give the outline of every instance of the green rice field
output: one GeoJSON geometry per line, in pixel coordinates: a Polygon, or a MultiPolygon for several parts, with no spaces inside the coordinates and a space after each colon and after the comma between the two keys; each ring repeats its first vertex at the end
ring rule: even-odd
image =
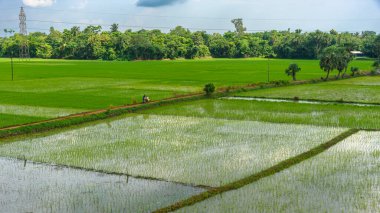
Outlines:
{"type": "MultiPolygon", "coordinates": [[[[312,79],[318,79],[325,74],[320,68],[318,60],[292,60],[274,59],[270,60],[260,59],[221,59],[199,60],[153,61],[120,62],[90,61],[50,60],[31,59],[30,61],[23,61],[15,60],[14,71],[14,81],[11,81],[10,59],[0,59],[0,109],[9,106],[29,108],[21,115],[12,109],[0,110],[0,127],[41,120],[64,115],[80,111],[85,111],[141,102],[142,97],[145,93],[153,100],[158,100],[183,94],[200,92],[205,84],[212,82],[218,87],[227,86],[245,85],[253,83],[264,82],[268,80],[267,68],[270,64],[270,80],[291,80],[284,73],[284,69],[291,63],[296,62],[304,69],[299,75],[299,80],[312,79]],[[34,110],[41,111],[37,108],[44,108],[48,113],[35,115],[34,110]],[[9,119],[10,115],[16,119],[9,119]]],[[[355,61],[351,64],[364,70],[369,70],[371,66],[371,61],[355,61]]]]}
{"type": "MultiPolygon", "coordinates": [[[[129,114],[49,131],[0,139],[0,211],[11,212],[198,212],[316,212],[375,212],[379,212],[380,188],[380,100],[377,91],[380,84],[380,77],[370,76],[322,83],[255,90],[235,93],[227,97],[214,97],[175,103],[141,109],[129,114]],[[297,96],[300,101],[292,101],[297,96]]],[[[0,127],[25,123],[141,101],[139,97],[146,93],[154,100],[201,91],[204,84],[212,82],[219,86],[245,85],[266,80],[267,59],[242,59],[238,60],[216,60],[128,62],[33,60],[26,62],[16,62],[16,70],[20,68],[13,83],[1,75],[0,80],[0,127]]],[[[299,65],[303,68],[298,79],[320,78],[324,73],[319,69],[318,61],[298,60],[299,65]]],[[[289,79],[284,73],[284,68],[293,60],[271,60],[272,80],[289,79]]],[[[355,65],[367,70],[371,63],[367,61],[354,61],[355,65]]],[[[8,66],[4,59],[0,59],[0,69],[8,66]]]]}
{"type": "Polygon", "coordinates": [[[380,104],[380,79],[379,75],[374,77],[364,77],[328,82],[324,83],[290,86],[286,88],[275,88],[263,90],[258,90],[245,93],[240,93],[236,96],[255,97],[278,98],[288,98],[292,99],[296,97],[299,99],[314,100],[333,101],[337,101],[341,102],[344,101],[348,102],[369,103],[375,103],[380,104]]]}

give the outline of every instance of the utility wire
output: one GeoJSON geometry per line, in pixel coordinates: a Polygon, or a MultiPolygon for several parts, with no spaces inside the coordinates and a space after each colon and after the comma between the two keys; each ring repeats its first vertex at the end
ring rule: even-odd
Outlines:
{"type": "MultiPolygon", "coordinates": [[[[141,17],[164,18],[188,19],[201,19],[222,20],[226,20],[230,21],[233,17],[228,18],[224,17],[207,17],[185,16],[179,16],[157,15],[151,15],[131,14],[127,13],[107,12],[93,11],[71,10],[54,9],[38,8],[29,8],[27,9],[38,10],[42,10],[58,12],[63,12],[78,13],[97,14],[118,15],[122,16],[141,17]]],[[[244,18],[245,21],[249,20],[254,21],[298,21],[296,22],[303,21],[301,22],[308,21],[345,21],[349,22],[356,21],[380,21],[380,18],[370,18],[340,19],[319,19],[297,18],[244,18]]]]}
{"type": "MultiPolygon", "coordinates": [[[[63,24],[76,25],[95,26],[109,27],[113,25],[112,24],[100,23],[93,23],[73,22],[56,21],[38,20],[27,20],[30,22],[48,23],[63,24]]],[[[154,29],[160,29],[169,30],[174,28],[175,27],[161,26],[152,26],[132,25],[125,25],[119,24],[119,27],[129,28],[154,29]]],[[[215,29],[207,28],[188,28],[186,29],[193,30],[198,30],[203,31],[201,30],[208,31],[228,31],[232,29],[218,28],[213,28],[215,29]]],[[[249,30],[253,32],[258,31],[264,31],[262,30],[249,30]]]]}
{"type": "MultiPolygon", "coordinates": [[[[115,12],[93,11],[88,11],[68,9],[62,9],[40,8],[36,8],[32,7],[24,6],[28,10],[41,10],[57,12],[67,12],[71,13],[90,14],[100,14],[117,15],[124,16],[141,17],[164,18],[190,19],[209,19],[230,20],[237,17],[216,17],[194,16],[180,16],[158,15],[149,15],[137,14],[123,13],[115,12]]],[[[359,18],[351,19],[353,18],[347,19],[333,19],[329,18],[325,19],[319,18],[253,18],[247,17],[243,20],[262,21],[347,21],[351,22],[352,21],[380,21],[380,18],[376,17],[377,18],[359,18]]],[[[15,7],[13,8],[0,8],[0,11],[19,10],[21,7],[15,7]]]]}
{"type": "MultiPolygon", "coordinates": [[[[112,26],[112,24],[106,23],[94,23],[76,22],[54,21],[47,20],[32,19],[26,21],[29,22],[43,23],[58,24],[62,24],[76,26],[80,25],[81,26],[95,26],[108,27],[112,26]]],[[[119,24],[119,27],[121,27],[129,29],[152,29],[169,30],[173,29],[176,27],[164,26],[154,26],[132,25],[127,25],[119,24]]],[[[185,27],[184,28],[195,31],[230,31],[233,29],[221,28],[209,28],[189,27],[190,28],[185,27]]],[[[245,30],[248,32],[269,32],[273,30],[271,30],[245,30]]],[[[0,20],[0,22],[18,22],[17,18],[12,20],[0,20]]],[[[29,28],[27,29],[34,30],[38,30],[49,31],[49,29],[35,28],[29,28]]],[[[336,31],[340,33],[346,32],[351,33],[361,32],[359,31],[336,31]]],[[[278,31],[288,31],[286,30],[275,30],[278,31]]]]}
{"type": "Polygon", "coordinates": [[[0,22],[7,22],[20,21],[16,19],[3,20],[0,19],[0,22]]]}
{"type": "MultiPolygon", "coordinates": [[[[29,22],[50,23],[59,24],[74,25],[95,26],[108,27],[112,26],[112,24],[102,23],[94,23],[74,22],[55,21],[41,20],[37,20],[33,19],[35,20],[28,20],[29,22]]],[[[173,29],[176,27],[162,26],[153,26],[133,25],[126,25],[120,24],[117,26],[126,28],[149,29],[157,29],[168,30],[173,29]]],[[[209,28],[189,27],[183,27],[190,30],[199,31],[230,31],[233,29],[221,28],[209,28]]],[[[245,30],[248,32],[269,32],[273,30],[271,30],[245,30]]],[[[340,33],[345,32],[354,33],[359,32],[361,31],[336,31],[340,33]]],[[[287,29],[285,30],[275,30],[278,31],[287,31],[287,29]]]]}
{"type": "MultiPolygon", "coordinates": [[[[26,9],[37,10],[41,10],[59,12],[67,12],[74,13],[72,12],[83,13],[104,14],[119,15],[141,17],[164,18],[187,19],[200,19],[223,20],[231,20],[230,18],[212,17],[201,17],[171,16],[149,15],[143,15],[123,13],[91,11],[73,10],[52,9],[42,8],[35,8],[29,7],[26,9]]],[[[91,23],[75,22],[55,21],[32,19],[26,21],[30,22],[49,23],[55,24],[78,25],[83,25],[87,26],[94,25],[98,25],[104,27],[110,27],[112,24],[100,23],[91,23]]],[[[289,18],[281,19],[256,18],[246,18],[243,20],[262,21],[298,21],[296,22],[305,21],[333,21],[334,19],[293,19],[289,18]]],[[[118,26],[126,28],[149,29],[156,29],[169,30],[175,27],[159,26],[155,27],[151,26],[133,25],[120,25],[118,26]]],[[[220,28],[211,29],[213,28],[206,28],[190,27],[189,30],[202,31],[231,31],[231,29],[220,28]]],[[[376,21],[380,21],[380,18],[376,18],[372,19],[335,19],[337,21],[370,21],[368,20],[376,21]]],[[[269,31],[271,30],[247,30],[247,32],[262,32],[269,31]]],[[[16,19],[11,20],[0,20],[0,22],[6,22],[19,21],[16,19]]],[[[338,31],[341,32],[356,32],[354,31],[338,31]]],[[[12,7],[7,9],[13,9],[12,7]]],[[[277,31],[283,31],[282,29],[277,31]]]]}

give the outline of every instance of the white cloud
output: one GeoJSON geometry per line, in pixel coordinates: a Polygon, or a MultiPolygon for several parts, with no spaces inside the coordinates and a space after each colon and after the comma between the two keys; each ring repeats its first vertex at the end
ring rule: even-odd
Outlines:
{"type": "Polygon", "coordinates": [[[56,1],[54,0],[23,0],[23,2],[26,6],[35,7],[45,7],[50,6],[56,1]]]}

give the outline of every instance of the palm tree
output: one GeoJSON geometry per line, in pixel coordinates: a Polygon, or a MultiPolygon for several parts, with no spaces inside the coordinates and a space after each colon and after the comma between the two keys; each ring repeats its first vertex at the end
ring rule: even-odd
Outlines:
{"type": "Polygon", "coordinates": [[[379,69],[380,67],[380,58],[376,60],[373,64],[373,66],[375,69],[379,69]]]}
{"type": "Polygon", "coordinates": [[[325,80],[328,80],[330,73],[337,67],[336,64],[337,59],[336,52],[337,47],[335,46],[331,46],[324,49],[321,55],[320,62],[320,68],[324,70],[327,74],[325,80]]]}
{"type": "Polygon", "coordinates": [[[115,23],[111,25],[110,29],[112,33],[115,33],[119,31],[119,25],[115,23]]]}
{"type": "Polygon", "coordinates": [[[296,76],[297,72],[301,71],[301,69],[298,65],[298,64],[293,63],[295,64],[290,64],[288,68],[285,71],[285,72],[288,76],[292,76],[294,82],[295,80],[296,82],[296,76]]]}
{"type": "Polygon", "coordinates": [[[343,74],[342,78],[346,75],[348,68],[349,63],[352,61],[353,61],[354,58],[352,54],[348,51],[346,51],[344,55],[345,63],[345,72],[343,74]]]}
{"type": "Polygon", "coordinates": [[[343,78],[347,70],[349,62],[353,59],[351,59],[351,55],[350,53],[346,48],[342,47],[337,47],[336,50],[336,58],[335,65],[336,63],[336,68],[339,72],[337,78],[341,77],[340,76],[344,69],[345,71],[343,75],[342,74],[342,78],[343,78]]]}

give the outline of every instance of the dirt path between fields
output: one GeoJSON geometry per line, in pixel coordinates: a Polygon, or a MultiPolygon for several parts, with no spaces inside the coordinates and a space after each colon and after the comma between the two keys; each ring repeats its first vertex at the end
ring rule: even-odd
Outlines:
{"type": "Polygon", "coordinates": [[[369,107],[380,107],[380,103],[367,103],[363,102],[343,101],[324,100],[312,99],[307,99],[277,98],[278,97],[273,98],[269,97],[239,96],[232,96],[230,97],[223,97],[220,99],[225,100],[234,100],[255,101],[263,102],[284,103],[296,103],[303,104],[324,105],[346,105],[350,106],[369,107]]]}
{"type": "MultiPolygon", "coordinates": [[[[87,116],[100,114],[109,111],[113,111],[125,109],[130,109],[141,106],[146,105],[153,105],[161,102],[170,101],[180,100],[195,97],[200,97],[204,95],[204,93],[194,93],[185,95],[168,98],[150,102],[145,104],[141,103],[121,106],[111,107],[106,109],[102,109],[69,115],[46,120],[29,123],[16,125],[5,127],[0,128],[0,131],[4,131],[17,129],[23,127],[30,127],[53,122],[67,120],[73,118],[83,117],[87,116]]],[[[233,86],[221,88],[217,89],[216,93],[227,93],[236,92],[242,89],[245,90],[256,89],[261,88],[266,89],[264,88],[280,87],[285,86],[306,84],[312,82],[312,80],[301,80],[290,83],[292,84],[277,85],[272,82],[265,84],[252,84],[245,86],[233,86]]],[[[337,79],[333,78],[328,81],[345,80],[343,79],[337,79]]],[[[327,82],[322,80],[318,82],[320,83],[327,82]]],[[[368,73],[367,75],[358,76],[356,77],[361,77],[369,75],[368,73]]]]}
{"type": "Polygon", "coordinates": [[[277,164],[260,172],[251,175],[247,177],[228,184],[210,189],[209,190],[199,194],[173,204],[164,208],[152,212],[155,213],[164,213],[173,212],[188,206],[191,206],[204,201],[215,196],[235,190],[237,190],[262,179],[283,171],[289,168],[301,163],[318,155],[326,151],[332,147],[350,137],[360,131],[356,129],[351,129],[342,133],[329,141],[296,156],[292,157],[277,164]]]}
{"type": "Polygon", "coordinates": [[[38,125],[53,122],[65,120],[73,118],[84,117],[86,116],[99,114],[104,113],[108,111],[112,111],[124,109],[130,109],[141,106],[146,105],[151,105],[162,102],[180,100],[195,97],[200,97],[204,95],[203,93],[198,93],[194,94],[191,94],[168,98],[155,101],[152,101],[148,103],[143,103],[133,104],[121,106],[111,107],[106,109],[102,109],[74,114],[69,115],[51,119],[40,121],[24,124],[15,125],[1,128],[0,127],[0,131],[11,130],[16,129],[22,127],[26,127],[38,125]]]}

